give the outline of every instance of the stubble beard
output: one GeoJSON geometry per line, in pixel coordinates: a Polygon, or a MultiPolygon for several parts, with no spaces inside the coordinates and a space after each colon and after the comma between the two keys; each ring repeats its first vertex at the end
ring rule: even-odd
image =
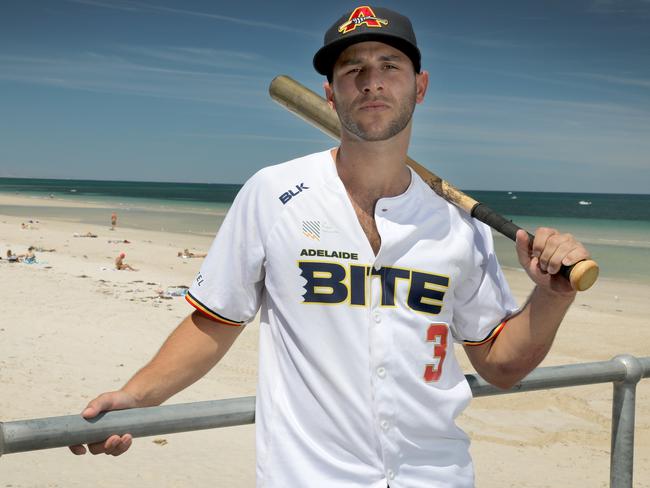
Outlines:
{"type": "Polygon", "coordinates": [[[416,103],[416,94],[415,89],[406,96],[398,106],[398,111],[395,117],[391,120],[383,127],[377,130],[370,127],[364,128],[358,121],[354,120],[352,113],[354,106],[361,102],[356,100],[347,105],[342,107],[337,104],[337,112],[342,126],[348,131],[363,140],[370,142],[384,141],[393,137],[398,134],[406,128],[412,117],[416,103]]]}

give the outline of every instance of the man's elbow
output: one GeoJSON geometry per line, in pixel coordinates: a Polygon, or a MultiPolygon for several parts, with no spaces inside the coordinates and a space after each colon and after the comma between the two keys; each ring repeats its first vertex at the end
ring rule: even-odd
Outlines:
{"type": "Polygon", "coordinates": [[[511,389],[520,382],[523,377],[512,377],[508,378],[500,377],[492,380],[488,380],[492,385],[502,390],[506,391],[511,389]]]}
{"type": "Polygon", "coordinates": [[[521,365],[516,365],[504,364],[494,368],[492,370],[480,375],[488,382],[499,389],[506,390],[510,390],[531,372],[535,368],[522,368],[521,365]]]}
{"type": "Polygon", "coordinates": [[[506,390],[510,389],[521,381],[541,363],[548,352],[548,348],[544,347],[530,347],[527,354],[523,355],[504,361],[497,361],[491,365],[486,372],[486,376],[483,376],[486,381],[499,388],[506,390]]]}
{"type": "Polygon", "coordinates": [[[498,374],[498,375],[483,377],[487,382],[496,387],[502,390],[509,390],[519,383],[524,376],[507,376],[502,374],[498,374]]]}

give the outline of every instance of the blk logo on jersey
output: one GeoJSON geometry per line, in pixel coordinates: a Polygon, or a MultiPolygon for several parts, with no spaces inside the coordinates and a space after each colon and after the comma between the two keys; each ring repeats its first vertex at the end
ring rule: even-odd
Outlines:
{"type": "Polygon", "coordinates": [[[347,268],[335,262],[298,261],[298,265],[301,270],[301,276],[306,280],[304,297],[304,303],[336,304],[346,302],[354,306],[367,306],[367,282],[374,276],[380,277],[382,294],[381,306],[394,307],[396,293],[402,286],[406,291],[406,305],[414,311],[436,315],[441,311],[444,297],[449,285],[449,278],[445,276],[401,268],[385,267],[375,270],[372,266],[358,265],[351,265],[347,268]]]}
{"type": "Polygon", "coordinates": [[[305,186],[305,183],[296,184],[295,187],[282,194],[279,198],[282,203],[285,204],[289,202],[292,198],[298,195],[303,191],[309,189],[309,187],[305,186]]]}

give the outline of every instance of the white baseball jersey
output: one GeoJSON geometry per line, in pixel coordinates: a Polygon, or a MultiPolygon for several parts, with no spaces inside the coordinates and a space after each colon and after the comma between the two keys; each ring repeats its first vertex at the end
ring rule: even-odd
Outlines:
{"type": "Polygon", "coordinates": [[[399,196],[379,199],[374,213],[381,240],[381,249],[375,255],[352,207],[329,150],[261,170],[246,183],[235,200],[187,297],[192,305],[215,320],[237,326],[251,321],[261,307],[259,376],[256,408],[257,486],[268,488],[306,487],[349,488],[417,488],[473,486],[473,469],[468,451],[469,439],[455,424],[455,418],[467,406],[472,394],[454,355],[453,342],[480,343],[491,339],[517,309],[496,259],[489,228],[468,217],[434,193],[413,171],[409,188],[399,196]]]}

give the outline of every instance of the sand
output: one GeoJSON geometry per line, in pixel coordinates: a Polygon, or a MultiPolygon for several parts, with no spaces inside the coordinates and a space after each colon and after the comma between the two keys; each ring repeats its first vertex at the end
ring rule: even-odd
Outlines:
{"type": "MultiPolygon", "coordinates": [[[[17,196],[0,195],[0,252],[24,253],[29,245],[57,249],[53,252],[37,252],[38,264],[0,262],[0,280],[3,292],[0,309],[0,422],[78,413],[97,393],[118,388],[155,353],[165,337],[191,309],[181,297],[159,298],[158,291],[192,282],[202,260],[178,258],[177,252],[185,248],[204,253],[212,240],[208,237],[130,229],[120,226],[110,231],[110,208],[106,212],[106,227],[37,218],[39,206],[49,203],[17,196]],[[33,205],[35,222],[23,229],[26,217],[2,216],[2,205],[33,205]],[[121,250],[137,272],[113,271],[113,260],[121,250]],[[98,238],[73,236],[93,232],[98,238]]],[[[472,452],[476,467],[478,487],[609,487],[609,463],[612,386],[604,384],[475,399],[458,421],[472,438],[472,452]]],[[[0,460],[0,487],[85,487],[92,483],[115,487],[254,487],[254,425],[206,431],[136,439],[130,452],[118,458],[88,455],[76,458],[64,448],[5,455],[0,460]]],[[[646,357],[650,350],[650,285],[602,279],[590,291],[580,294],[562,326],[552,350],[542,366],[606,360],[622,352],[646,357]]],[[[167,402],[178,403],[255,395],[257,366],[257,323],[247,327],[224,360],[200,381],[167,402]]],[[[643,380],[637,390],[635,461],[635,487],[650,487],[650,380],[643,380]]],[[[532,286],[519,270],[505,270],[516,297],[523,302],[532,286]]],[[[467,372],[472,371],[462,351],[457,352],[467,372]]]]}

